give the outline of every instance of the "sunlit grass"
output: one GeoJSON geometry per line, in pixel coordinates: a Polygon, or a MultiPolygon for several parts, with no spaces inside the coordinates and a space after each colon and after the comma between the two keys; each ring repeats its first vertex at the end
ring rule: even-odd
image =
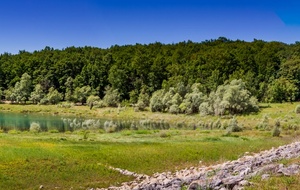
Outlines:
{"type": "Polygon", "coordinates": [[[279,138],[272,138],[268,132],[257,133],[253,130],[253,136],[250,131],[237,133],[234,137],[228,136],[223,136],[224,131],[178,130],[173,130],[161,131],[156,130],[140,132],[134,131],[121,132],[109,134],[106,133],[102,134],[92,131],[87,139],[83,139],[81,133],[40,133],[36,134],[23,132],[18,134],[0,133],[0,189],[37,189],[41,184],[47,189],[52,189],[56,188],[67,189],[71,188],[80,189],[90,187],[106,187],[119,184],[123,181],[127,181],[132,179],[109,169],[108,166],[123,168],[139,173],[151,175],[156,172],[173,171],[193,166],[198,166],[200,160],[203,165],[218,163],[227,160],[237,159],[245,152],[256,152],[293,141],[290,137],[286,136],[279,138]],[[167,138],[160,137],[163,132],[168,134],[167,138]]]}
{"type": "MultiPolygon", "coordinates": [[[[270,178],[266,180],[262,180],[260,175],[256,176],[249,180],[254,184],[251,186],[246,188],[246,190],[254,190],[258,189],[267,190],[287,190],[285,189],[292,190],[298,190],[300,186],[300,174],[292,176],[285,176],[273,174],[271,174],[270,178]]],[[[279,164],[283,164],[287,166],[291,164],[300,164],[300,158],[294,158],[292,159],[286,159],[278,161],[279,164]]]]}

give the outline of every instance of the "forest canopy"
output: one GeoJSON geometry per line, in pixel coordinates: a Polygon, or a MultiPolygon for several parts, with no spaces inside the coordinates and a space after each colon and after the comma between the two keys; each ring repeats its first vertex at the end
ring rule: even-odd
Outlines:
{"type": "Polygon", "coordinates": [[[249,42],[238,40],[234,41],[221,37],[214,40],[209,40],[198,43],[189,41],[172,44],[164,44],[160,43],[127,45],[121,46],[116,45],[106,49],[91,47],[70,47],[60,50],[47,47],[42,50],[33,52],[21,51],[16,55],[5,53],[0,55],[0,92],[1,98],[18,102],[25,102],[30,100],[34,102],[55,103],[62,100],[85,103],[90,95],[95,96],[107,101],[112,106],[121,101],[141,105],[141,110],[150,102],[150,98],[154,92],[163,94],[167,93],[172,94],[174,106],[166,103],[165,107],[152,109],[166,109],[173,112],[198,112],[200,104],[207,101],[204,97],[208,98],[218,91],[219,86],[229,84],[234,80],[239,80],[243,86],[243,90],[247,90],[247,97],[256,97],[259,102],[289,102],[299,100],[300,78],[300,43],[288,44],[277,42],[267,42],[260,40],[249,42]],[[191,101],[196,101],[196,107],[191,105],[191,101]],[[155,92],[161,89],[165,92],[155,92]]]}

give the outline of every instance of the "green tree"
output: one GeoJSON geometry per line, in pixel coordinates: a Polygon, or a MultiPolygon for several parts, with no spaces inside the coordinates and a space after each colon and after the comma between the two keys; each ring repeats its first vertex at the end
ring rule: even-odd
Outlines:
{"type": "Polygon", "coordinates": [[[62,99],[63,98],[62,94],[57,91],[54,87],[51,87],[49,90],[48,94],[41,100],[42,105],[43,104],[55,104],[59,103],[62,99]]]}
{"type": "Polygon", "coordinates": [[[250,92],[246,89],[246,87],[245,83],[241,80],[235,80],[237,79],[233,80],[229,83],[230,84],[226,83],[218,87],[216,92],[212,92],[209,97],[205,102],[200,105],[199,109],[202,113],[203,115],[208,114],[221,115],[225,113],[226,111],[230,114],[236,114],[248,112],[253,111],[257,111],[258,109],[258,103],[256,98],[252,96],[251,96],[250,92]]]}
{"type": "Polygon", "coordinates": [[[109,71],[108,79],[113,89],[118,89],[119,94],[120,92],[120,97],[126,97],[126,96],[129,92],[129,88],[128,90],[129,85],[127,82],[128,77],[125,70],[124,69],[120,69],[117,65],[113,65],[109,71]]]}
{"type": "Polygon", "coordinates": [[[90,108],[91,109],[97,104],[99,104],[97,103],[101,100],[99,96],[91,95],[87,98],[86,104],[87,102],[87,104],[90,108]]]}
{"type": "Polygon", "coordinates": [[[120,102],[120,92],[119,94],[118,89],[114,89],[109,86],[107,86],[105,90],[105,96],[103,98],[104,103],[108,106],[111,107],[117,107],[120,102]]]}
{"type": "Polygon", "coordinates": [[[38,83],[35,87],[33,92],[31,92],[30,100],[35,104],[39,103],[43,98],[44,98],[45,94],[43,91],[42,86],[39,84],[38,83]]]}
{"type": "Polygon", "coordinates": [[[183,103],[180,106],[181,109],[183,113],[189,114],[198,113],[199,111],[199,107],[202,102],[206,99],[206,96],[199,90],[201,85],[202,84],[196,83],[192,85],[192,91],[191,93],[187,93],[184,97],[183,103]]]}
{"type": "Polygon", "coordinates": [[[175,114],[176,114],[180,113],[180,109],[179,107],[182,102],[182,98],[179,93],[177,93],[172,97],[171,102],[171,104],[168,109],[169,112],[175,114]]]}
{"type": "Polygon", "coordinates": [[[31,76],[26,73],[24,73],[21,78],[20,82],[18,82],[16,83],[12,93],[11,96],[11,100],[16,101],[18,103],[22,102],[26,103],[29,99],[31,91],[31,76]]]}
{"type": "Polygon", "coordinates": [[[13,100],[11,99],[13,90],[13,88],[11,87],[5,90],[4,91],[5,100],[12,101],[13,104],[14,98],[13,100]]]}
{"type": "Polygon", "coordinates": [[[299,90],[297,86],[291,81],[285,78],[281,77],[272,81],[272,83],[268,85],[267,96],[266,98],[268,102],[290,102],[295,101],[296,98],[299,92],[299,90]]]}
{"type": "Polygon", "coordinates": [[[65,81],[66,91],[65,96],[65,100],[69,101],[73,101],[73,95],[74,91],[73,84],[73,79],[72,77],[68,77],[66,83],[65,81]]]}
{"type": "Polygon", "coordinates": [[[155,91],[152,96],[150,100],[150,110],[153,112],[163,112],[164,110],[164,105],[162,99],[164,98],[165,92],[162,88],[161,90],[155,91]]]}
{"type": "Polygon", "coordinates": [[[86,102],[87,98],[92,94],[92,90],[90,86],[84,86],[80,88],[78,87],[75,89],[73,97],[73,100],[77,102],[81,102],[82,105],[86,102]]]}
{"type": "Polygon", "coordinates": [[[150,97],[148,93],[147,93],[145,89],[142,89],[141,93],[140,93],[138,98],[137,105],[138,109],[142,111],[148,106],[149,106],[150,102],[150,97]]]}

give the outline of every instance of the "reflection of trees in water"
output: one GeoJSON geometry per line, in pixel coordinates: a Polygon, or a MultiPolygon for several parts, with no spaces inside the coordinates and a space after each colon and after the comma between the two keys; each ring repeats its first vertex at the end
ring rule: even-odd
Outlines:
{"type": "MultiPolygon", "coordinates": [[[[143,129],[141,130],[162,129],[168,129],[172,126],[168,123],[163,120],[159,121],[155,121],[155,122],[148,119],[138,120],[116,120],[94,119],[78,119],[62,118],[63,124],[64,122],[64,127],[65,131],[70,130],[68,131],[72,131],[80,129],[87,130],[91,130],[102,129],[106,131],[118,131],[126,129],[131,130],[136,130],[143,129]]],[[[187,126],[182,126],[185,127],[187,126]]]]}
{"type": "Polygon", "coordinates": [[[176,123],[171,126],[170,124],[163,120],[157,121],[153,121],[148,119],[134,120],[125,120],[99,119],[70,118],[62,118],[55,116],[34,115],[26,114],[28,115],[20,114],[4,113],[0,113],[0,129],[6,131],[14,129],[24,131],[30,129],[30,124],[34,122],[39,124],[42,131],[56,130],[60,132],[80,130],[97,130],[101,129],[107,131],[111,131],[112,128],[114,132],[126,129],[131,130],[144,130],[159,129],[180,128],[187,128],[188,126],[184,123],[176,123]]]}
{"type": "Polygon", "coordinates": [[[60,131],[64,131],[64,125],[61,119],[62,118],[50,116],[23,114],[7,113],[0,113],[0,129],[5,130],[3,131],[13,130],[11,129],[23,131],[29,130],[31,123],[35,122],[39,124],[41,128],[41,131],[46,131],[54,129],[60,131]]]}

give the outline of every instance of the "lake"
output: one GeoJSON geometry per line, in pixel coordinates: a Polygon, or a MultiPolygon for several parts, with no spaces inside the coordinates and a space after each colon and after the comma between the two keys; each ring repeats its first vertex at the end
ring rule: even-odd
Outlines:
{"type": "Polygon", "coordinates": [[[54,129],[62,132],[68,130],[68,126],[64,123],[61,116],[57,116],[41,114],[28,114],[18,113],[0,112],[0,129],[6,131],[14,129],[14,130],[18,130],[22,131],[29,130],[31,123],[35,122],[39,124],[42,131],[46,131],[54,129]]]}
{"type": "MultiPolygon", "coordinates": [[[[17,113],[4,112],[0,112],[0,129],[6,131],[13,130],[28,131],[30,128],[30,124],[37,123],[42,131],[57,130],[60,132],[71,131],[81,129],[85,130],[86,129],[102,129],[106,131],[117,131],[125,129],[131,129],[135,130],[140,129],[168,129],[171,127],[169,123],[163,121],[151,121],[147,119],[135,120],[114,120],[107,118],[90,118],[72,117],[68,117],[55,115],[39,114],[17,113]]],[[[181,124],[180,128],[185,126],[181,124]]],[[[178,128],[178,126],[173,126],[174,128],[178,128]]]]}

